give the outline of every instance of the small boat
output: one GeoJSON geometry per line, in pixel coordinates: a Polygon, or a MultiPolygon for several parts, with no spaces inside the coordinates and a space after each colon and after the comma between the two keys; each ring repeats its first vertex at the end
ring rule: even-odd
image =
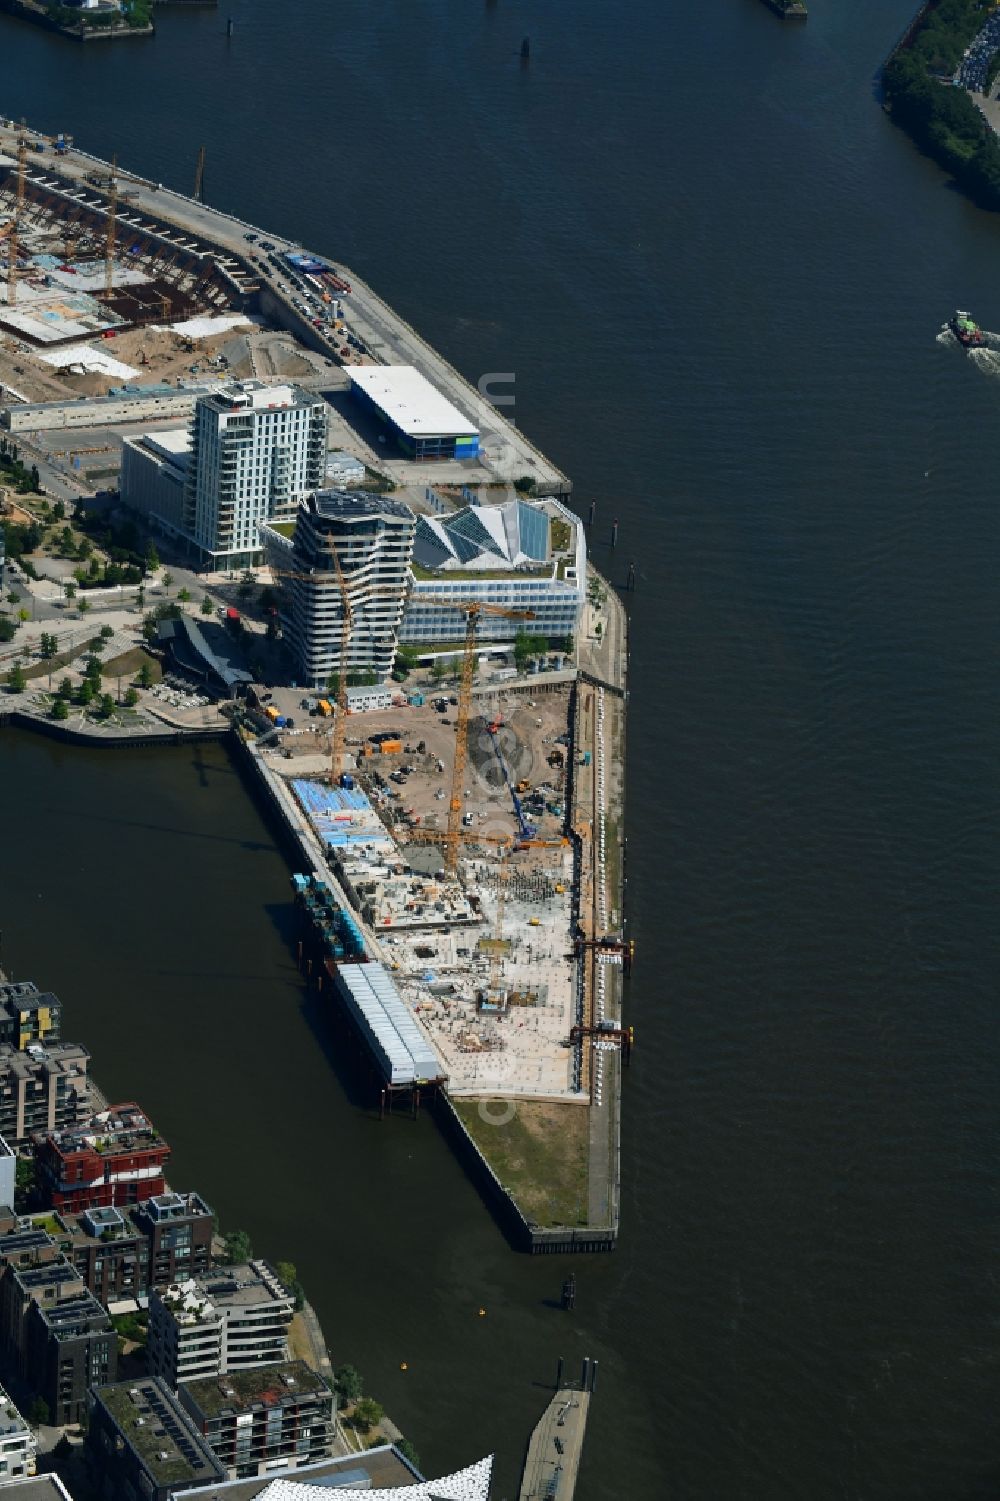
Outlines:
{"type": "Polygon", "coordinates": [[[986,342],[985,336],[983,332],[966,311],[956,310],[948,325],[951,331],[962,345],[966,348],[983,346],[986,342]]]}

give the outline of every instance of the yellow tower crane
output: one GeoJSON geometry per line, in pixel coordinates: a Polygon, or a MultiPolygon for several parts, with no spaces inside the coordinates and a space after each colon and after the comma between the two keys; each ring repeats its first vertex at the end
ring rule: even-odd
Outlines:
{"type": "Polygon", "coordinates": [[[461,833],[462,804],[464,776],[467,759],[467,734],[475,666],[476,636],[479,617],[484,614],[517,620],[535,619],[535,611],[517,610],[476,601],[459,601],[444,597],[419,595],[419,603],[441,605],[466,614],[466,631],[462,660],[458,710],[456,721],[456,740],[446,846],[446,868],[453,877],[457,871],[458,851],[461,833]]]}
{"type": "MultiPolygon", "coordinates": [[[[330,550],[342,605],[341,633],[337,690],[335,697],[336,709],[332,730],[329,780],[331,786],[339,786],[346,735],[346,723],[349,711],[347,687],[348,669],[347,664],[354,619],[353,611],[337,549],[331,545],[330,550]]],[[[322,582],[329,574],[301,572],[271,569],[272,577],[322,582]]],[[[367,590],[368,597],[384,593],[395,595],[398,591],[390,588],[382,589],[367,590]]]]}

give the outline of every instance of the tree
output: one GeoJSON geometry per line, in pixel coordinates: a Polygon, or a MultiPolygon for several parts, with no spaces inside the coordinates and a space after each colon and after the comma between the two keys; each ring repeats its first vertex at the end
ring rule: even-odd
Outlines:
{"type": "Polygon", "coordinates": [[[381,1404],[371,1397],[361,1397],[356,1403],[352,1417],[353,1423],[364,1432],[379,1424],[384,1416],[384,1410],[381,1404]]]}
{"type": "Polygon", "coordinates": [[[34,1158],[18,1157],[16,1161],[15,1174],[15,1207],[19,1212],[23,1212],[27,1206],[35,1186],[35,1163],[34,1158]]]}
{"type": "Polygon", "coordinates": [[[74,584],[67,582],[64,586],[64,591],[67,601],[71,601],[75,598],[76,592],[76,587],[74,584]]]}
{"type": "Polygon", "coordinates": [[[40,640],[40,651],[41,657],[45,660],[49,660],[55,656],[57,652],[58,644],[57,638],[54,634],[48,633],[42,633],[40,640]]]}
{"type": "Polygon", "coordinates": [[[92,682],[99,686],[101,679],[103,665],[99,656],[92,653],[87,657],[84,668],[85,677],[92,682]]]}
{"type": "Polygon", "coordinates": [[[77,697],[79,704],[85,707],[91,704],[95,696],[95,690],[92,682],[88,679],[84,679],[79,688],[77,697]]]}
{"type": "Polygon", "coordinates": [[[69,700],[72,696],[73,690],[71,681],[68,676],[64,676],[59,685],[58,692],[58,696],[62,699],[69,700]]]}
{"type": "Polygon", "coordinates": [[[430,669],[431,676],[435,684],[439,684],[447,674],[447,667],[443,658],[439,657],[435,657],[432,661],[430,669]]]}
{"type": "Polygon", "coordinates": [[[190,591],[185,588],[181,588],[178,592],[177,599],[180,601],[185,603],[191,601],[191,596],[190,591]]]}
{"type": "Polygon", "coordinates": [[[57,697],[52,705],[51,716],[55,721],[63,721],[68,720],[70,712],[67,701],[61,697],[57,697]]]}
{"type": "Polygon", "coordinates": [[[568,634],[563,640],[561,649],[566,656],[573,656],[575,649],[575,644],[573,634],[568,634]]]}
{"type": "Polygon", "coordinates": [[[201,601],[200,607],[202,615],[207,616],[212,616],[214,607],[211,599],[208,595],[204,595],[201,601]]]}
{"type": "Polygon", "coordinates": [[[51,1424],[51,1415],[49,1404],[40,1396],[36,1396],[28,1408],[27,1415],[28,1422],[34,1427],[51,1424]]]}
{"type": "Polygon", "coordinates": [[[414,1446],[410,1440],[402,1437],[395,1441],[394,1446],[406,1461],[407,1460],[412,1467],[419,1472],[420,1468],[420,1463],[419,1456],[414,1446]]]}
{"type": "Polygon", "coordinates": [[[0,616],[0,643],[5,643],[11,641],[15,636],[17,628],[17,623],[4,616],[0,616]]]}
{"type": "Polygon", "coordinates": [[[21,623],[26,623],[31,617],[30,611],[22,606],[17,612],[18,618],[21,623]]]}
{"type": "Polygon", "coordinates": [[[157,622],[155,616],[151,615],[144,616],[142,627],[142,633],[144,640],[150,643],[156,640],[157,634],[157,622]]]}
{"type": "Polygon", "coordinates": [[[39,471],[36,465],[32,464],[30,471],[30,476],[31,488],[34,493],[41,493],[40,478],[39,471]]]}
{"type": "Polygon", "coordinates": [[[154,544],[151,540],[147,546],[145,557],[145,562],[147,571],[154,571],[160,567],[160,559],[154,544]]]}
{"type": "Polygon", "coordinates": [[[137,691],[134,686],[129,686],[124,697],[124,703],[129,707],[135,707],[140,699],[137,691]]]}
{"type": "Polygon", "coordinates": [[[52,516],[55,521],[63,521],[66,517],[66,508],[63,500],[56,500],[52,508],[52,516]]]}
{"type": "Polygon", "coordinates": [[[334,1376],[334,1382],[336,1391],[343,1402],[350,1403],[357,1401],[363,1394],[363,1379],[359,1371],[352,1364],[345,1364],[336,1369],[334,1376]]]}
{"type": "Polygon", "coordinates": [[[297,1270],[294,1264],[288,1261],[278,1261],[275,1265],[275,1270],[280,1281],[289,1289],[297,1280],[297,1270]]]}
{"type": "Polygon", "coordinates": [[[168,589],[173,586],[174,580],[173,575],[168,571],[163,574],[162,583],[164,588],[168,589]]]}
{"type": "Polygon", "coordinates": [[[141,688],[148,689],[153,686],[154,676],[151,665],[148,661],[144,661],[140,667],[137,680],[141,688]]]}
{"type": "Polygon", "coordinates": [[[114,699],[111,695],[106,693],[101,696],[99,708],[100,712],[102,718],[107,719],[113,715],[116,707],[114,699]]]}
{"type": "Polygon", "coordinates": [[[78,605],[78,608],[81,613],[87,613],[91,608],[90,602],[85,598],[81,598],[78,605]]]}
{"type": "Polygon", "coordinates": [[[9,604],[16,605],[20,603],[21,597],[20,593],[16,590],[13,589],[8,592],[7,599],[9,604]]]}
{"type": "Polygon", "coordinates": [[[100,629],[100,638],[105,641],[109,640],[114,636],[114,628],[108,624],[103,624],[100,629]]]}
{"type": "Polygon", "coordinates": [[[27,686],[27,679],[23,667],[19,664],[15,664],[10,670],[7,675],[7,679],[10,690],[14,693],[19,694],[24,692],[27,686]]]}
{"type": "Polygon", "coordinates": [[[252,1243],[247,1232],[243,1230],[235,1230],[225,1236],[224,1241],[227,1259],[232,1264],[240,1264],[250,1261],[253,1255],[252,1243]]]}

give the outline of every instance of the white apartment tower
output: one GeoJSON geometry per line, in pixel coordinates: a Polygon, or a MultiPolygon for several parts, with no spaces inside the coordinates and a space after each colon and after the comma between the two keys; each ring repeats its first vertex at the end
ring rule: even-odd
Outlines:
{"type": "Polygon", "coordinates": [[[258,528],[263,521],[292,519],[302,498],[322,484],[325,469],[327,409],[325,401],[291,385],[266,386],[259,382],[243,382],[197,400],[191,426],[191,451],[186,474],[183,508],[183,529],[200,554],[202,566],[216,572],[242,568],[260,561],[261,543],[258,528]]]}
{"type": "Polygon", "coordinates": [[[266,526],[263,533],[267,563],[287,576],[281,578],[281,613],[285,636],[292,650],[300,684],[322,690],[341,670],[348,675],[373,673],[382,682],[392,670],[408,587],[416,524],[414,513],[404,503],[379,494],[330,490],[312,494],[298,512],[293,540],[266,526]],[[345,654],[345,593],[348,624],[345,654]]]}
{"type": "Polygon", "coordinates": [[[147,1361],[150,1373],[161,1377],[174,1390],[178,1383],[281,1362],[288,1358],[287,1335],[293,1312],[293,1299],[267,1262],[255,1261],[221,1270],[150,1292],[147,1361]]]}

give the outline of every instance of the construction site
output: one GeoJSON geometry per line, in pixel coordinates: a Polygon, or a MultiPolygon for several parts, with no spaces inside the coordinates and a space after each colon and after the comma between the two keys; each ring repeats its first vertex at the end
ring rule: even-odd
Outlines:
{"type": "MultiPolygon", "coordinates": [[[[618,1219],[619,1083],[633,1040],[621,1019],[621,982],[632,956],[623,934],[621,829],[624,753],[625,614],[615,598],[593,641],[590,677],[559,657],[531,676],[480,655],[479,632],[489,614],[520,622],[534,614],[480,601],[457,604],[466,617],[465,639],[449,643],[444,670],[414,675],[379,708],[351,709],[345,673],[324,709],[261,703],[239,723],[243,746],[302,854],[293,896],[300,914],[300,958],[310,983],[330,985],[367,1048],[383,1113],[428,1091],[439,1095],[445,1124],[504,1213],[510,1210],[534,1251],[614,1249],[618,1219]]],[[[301,251],[259,239],[261,235],[200,203],[202,156],[189,199],[72,150],[69,141],[38,141],[0,121],[0,374],[9,431],[26,434],[40,463],[72,466],[92,452],[111,470],[124,427],[155,407],[231,377],[306,380],[330,401],[330,439],[425,509],[429,485],[450,486],[456,506],[467,491],[526,475],[542,494],[567,494],[568,482],[356,278],[326,268],[310,294],[301,251]],[[392,459],[332,386],[339,364],[418,362],[474,416],[483,439],[478,458],[392,459]],[[64,430],[89,424],[96,435],[75,440],[64,430]],[[121,411],[111,414],[100,400],[111,390],[121,411]]],[[[344,607],[340,661],[347,661],[352,617],[344,607]]]]}
{"type": "MultiPolygon", "coordinates": [[[[294,877],[303,921],[300,955],[310,977],[343,989],[343,965],[374,964],[392,1007],[414,1024],[435,1065],[422,1076],[406,1065],[394,1075],[385,1061],[380,1070],[381,1111],[392,1110],[393,1097],[441,1093],[454,1130],[484,1167],[492,1189],[514,1209],[535,1250],[613,1248],[617,1217],[617,1107],[621,1064],[629,1062],[633,1033],[621,1021],[621,981],[631,966],[631,945],[622,937],[620,821],[623,719],[621,699],[566,673],[511,680],[479,668],[475,630],[483,606],[469,606],[465,649],[454,655],[453,679],[425,693],[422,684],[396,692],[390,707],[349,713],[346,687],[327,705],[331,718],[287,727],[286,716],[274,712],[275,728],[259,737],[257,753],[323,855],[312,872],[294,877]]],[[[384,1034],[402,1042],[380,1009],[370,1040],[371,1051],[381,1057],[384,1034]]]]}

